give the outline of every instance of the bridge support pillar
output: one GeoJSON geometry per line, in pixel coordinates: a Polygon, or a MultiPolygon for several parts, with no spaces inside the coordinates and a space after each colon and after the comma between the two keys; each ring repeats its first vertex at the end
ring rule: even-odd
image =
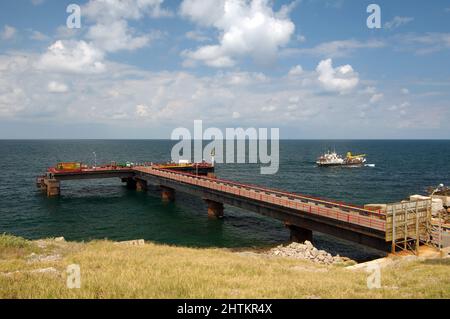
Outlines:
{"type": "Polygon", "coordinates": [[[132,178],[126,178],[126,179],[121,181],[126,182],[126,185],[127,189],[134,190],[138,187],[137,186],[136,180],[135,180],[132,178]]]}
{"type": "Polygon", "coordinates": [[[311,242],[313,238],[312,231],[308,229],[302,228],[298,226],[286,224],[286,226],[290,231],[290,241],[294,242],[298,242],[302,243],[307,240],[311,242]]]}
{"type": "Polygon", "coordinates": [[[44,182],[46,192],[48,197],[60,196],[60,183],[58,180],[54,179],[45,179],[44,182]]]}
{"type": "Polygon", "coordinates": [[[175,191],[174,189],[162,186],[161,187],[161,197],[163,202],[171,202],[175,201],[175,191]]]}
{"type": "Polygon", "coordinates": [[[147,191],[147,181],[145,180],[140,179],[136,179],[136,190],[139,192],[143,192],[147,191]]]}
{"type": "Polygon", "coordinates": [[[224,212],[224,207],[223,203],[217,202],[210,200],[205,200],[208,206],[208,217],[211,218],[223,218],[224,212]]]}

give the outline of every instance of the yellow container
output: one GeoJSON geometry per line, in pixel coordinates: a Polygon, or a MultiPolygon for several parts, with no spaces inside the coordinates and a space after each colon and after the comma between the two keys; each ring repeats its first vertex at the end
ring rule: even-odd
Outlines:
{"type": "Polygon", "coordinates": [[[59,170],[77,170],[81,169],[81,163],[77,162],[64,162],[62,163],[58,163],[56,167],[59,170]]]}

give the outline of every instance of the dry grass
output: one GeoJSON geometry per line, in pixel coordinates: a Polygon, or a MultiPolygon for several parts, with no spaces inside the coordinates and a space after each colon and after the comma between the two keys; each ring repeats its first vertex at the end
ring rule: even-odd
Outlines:
{"type": "Polygon", "coordinates": [[[304,261],[240,254],[222,249],[196,249],[150,244],[142,246],[123,246],[107,241],[96,241],[84,244],[63,242],[55,244],[53,240],[47,240],[44,248],[40,248],[34,243],[9,236],[9,238],[0,237],[0,298],[450,298],[449,260],[396,263],[396,267],[390,267],[382,270],[382,288],[369,290],[366,284],[367,274],[362,271],[352,271],[339,267],[320,266],[304,261]],[[82,285],[81,289],[67,289],[66,284],[66,267],[71,264],[80,264],[82,285]],[[33,262],[26,256],[34,250],[38,255],[43,250],[45,255],[58,254],[59,260],[33,262]],[[57,272],[35,273],[31,271],[51,267],[55,268],[57,272]]]}

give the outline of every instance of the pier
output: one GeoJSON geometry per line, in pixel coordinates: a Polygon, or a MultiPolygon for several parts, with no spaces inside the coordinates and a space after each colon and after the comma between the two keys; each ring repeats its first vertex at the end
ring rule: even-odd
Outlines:
{"type": "Polygon", "coordinates": [[[204,215],[210,218],[222,218],[226,213],[224,205],[237,207],[279,220],[289,229],[291,241],[311,240],[314,231],[323,233],[385,251],[390,250],[394,253],[397,249],[418,251],[419,244],[429,240],[429,223],[431,216],[431,201],[427,200],[397,203],[388,206],[383,210],[373,210],[340,202],[313,197],[260,186],[240,183],[216,177],[214,173],[214,167],[205,162],[188,166],[141,165],[129,167],[114,167],[86,168],[73,171],[64,171],[49,169],[46,174],[37,179],[37,186],[50,197],[60,195],[60,185],[61,181],[108,178],[119,178],[129,188],[138,191],[147,191],[149,185],[157,186],[160,190],[161,200],[168,202],[175,201],[177,192],[187,193],[202,198],[208,207],[204,215]]]}

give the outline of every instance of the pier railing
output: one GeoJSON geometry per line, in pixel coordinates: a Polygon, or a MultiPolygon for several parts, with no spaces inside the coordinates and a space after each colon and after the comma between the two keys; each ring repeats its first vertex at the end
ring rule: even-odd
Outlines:
{"type": "Polygon", "coordinates": [[[306,196],[277,190],[215,178],[211,178],[187,173],[175,172],[170,170],[147,167],[134,167],[135,170],[175,181],[222,192],[251,199],[258,201],[307,213],[369,228],[382,231],[386,231],[386,215],[377,211],[373,211],[342,203],[328,201],[306,196]]]}

